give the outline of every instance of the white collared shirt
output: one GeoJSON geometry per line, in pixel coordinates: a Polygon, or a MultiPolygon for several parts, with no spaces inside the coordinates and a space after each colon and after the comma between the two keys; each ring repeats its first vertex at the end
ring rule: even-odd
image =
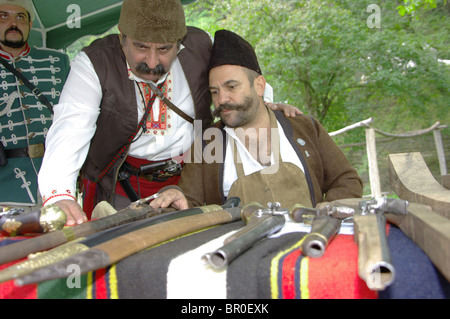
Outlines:
{"type": "MultiPolygon", "coordinates": [[[[254,158],[236,135],[234,129],[226,126],[225,129],[226,133],[227,145],[226,154],[224,164],[224,177],[223,184],[224,196],[227,197],[231,186],[238,178],[234,161],[232,156],[233,154],[233,147],[230,138],[235,142],[241,159],[243,164],[244,174],[249,175],[265,168],[254,158]]],[[[303,166],[295,151],[286,136],[283,129],[278,121],[277,121],[280,140],[280,148],[281,160],[284,162],[289,162],[297,166],[304,172],[303,166]]],[[[274,153],[272,150],[271,155],[271,165],[275,164],[274,157],[274,153]]]]}

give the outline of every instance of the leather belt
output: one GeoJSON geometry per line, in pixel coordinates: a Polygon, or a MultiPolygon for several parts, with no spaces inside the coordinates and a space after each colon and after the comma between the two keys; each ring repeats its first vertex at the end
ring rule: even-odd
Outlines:
{"type": "Polygon", "coordinates": [[[174,176],[180,175],[182,168],[180,164],[175,162],[171,160],[152,163],[146,165],[142,165],[138,168],[134,167],[126,162],[124,164],[121,169],[122,172],[141,177],[149,181],[160,182],[164,182],[168,179],[174,176]]]}
{"type": "Polygon", "coordinates": [[[8,149],[4,149],[4,152],[7,158],[20,158],[24,157],[33,158],[39,158],[44,156],[44,154],[45,148],[43,143],[39,143],[41,144],[35,144],[27,146],[29,147],[24,148],[8,149]]]}

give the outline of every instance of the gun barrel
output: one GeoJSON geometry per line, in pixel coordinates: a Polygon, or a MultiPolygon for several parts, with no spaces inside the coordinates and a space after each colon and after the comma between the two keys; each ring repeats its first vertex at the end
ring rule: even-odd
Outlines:
{"type": "Polygon", "coordinates": [[[216,269],[222,269],[261,239],[279,231],[284,225],[286,221],[284,216],[280,215],[273,215],[263,220],[257,225],[252,226],[248,231],[242,231],[241,235],[230,241],[216,251],[203,255],[202,259],[216,269]]]}
{"type": "Polygon", "coordinates": [[[163,162],[152,163],[144,165],[143,164],[140,168],[140,171],[144,174],[145,174],[153,170],[163,168],[167,165],[167,161],[163,161],[163,162]]]}
{"type": "Polygon", "coordinates": [[[302,244],[301,249],[304,255],[309,257],[316,258],[322,257],[324,255],[326,248],[331,241],[339,231],[341,224],[341,220],[333,217],[327,216],[315,216],[312,223],[311,231],[304,239],[302,244]]]}
{"type": "Polygon", "coordinates": [[[406,215],[408,212],[408,205],[409,205],[408,201],[402,200],[403,199],[390,198],[386,198],[386,207],[385,212],[397,215],[406,215]]]}
{"type": "Polygon", "coordinates": [[[369,289],[374,290],[383,290],[391,284],[395,277],[395,269],[392,263],[389,249],[387,244],[386,227],[386,217],[382,214],[355,214],[354,221],[355,239],[358,245],[358,271],[359,275],[366,283],[369,289]]]}

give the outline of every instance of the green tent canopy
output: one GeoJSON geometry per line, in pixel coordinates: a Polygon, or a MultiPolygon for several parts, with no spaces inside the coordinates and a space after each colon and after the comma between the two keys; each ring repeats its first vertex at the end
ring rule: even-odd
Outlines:
{"type": "MultiPolygon", "coordinates": [[[[40,47],[45,47],[57,49],[64,49],[71,44],[80,38],[87,35],[98,35],[102,34],[110,29],[118,23],[121,7],[123,1],[113,0],[79,0],[75,1],[71,0],[33,0],[36,17],[34,21],[29,41],[30,45],[40,47]]],[[[183,5],[188,4],[196,0],[180,0],[183,5]]]]}

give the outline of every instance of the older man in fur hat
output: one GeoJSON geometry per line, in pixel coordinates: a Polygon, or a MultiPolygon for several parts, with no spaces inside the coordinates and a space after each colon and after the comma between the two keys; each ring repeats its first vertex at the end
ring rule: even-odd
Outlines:
{"type": "Polygon", "coordinates": [[[42,205],[38,191],[38,173],[41,166],[44,149],[45,136],[52,122],[51,104],[56,104],[70,68],[68,56],[61,52],[50,49],[31,47],[28,43],[29,36],[35,15],[32,0],[0,0],[0,51],[2,84],[0,93],[0,211],[15,208],[26,212],[39,209],[42,205]],[[14,69],[19,70],[21,74],[30,84],[14,73],[14,69]],[[33,92],[43,93],[39,96],[33,92]],[[43,102],[43,97],[48,100],[43,102]],[[47,102],[51,107],[46,107],[47,102]]]}
{"type": "Polygon", "coordinates": [[[179,0],[124,0],[118,25],[120,34],[111,35],[95,41],[73,59],[71,72],[61,97],[60,103],[56,106],[54,123],[48,134],[46,155],[39,177],[39,185],[43,198],[44,205],[55,203],[65,211],[68,217],[68,225],[85,222],[87,218],[76,199],[78,177],[83,181],[84,201],[84,210],[89,214],[95,204],[105,199],[118,209],[123,208],[132,201],[157,193],[161,187],[178,183],[181,166],[179,161],[172,161],[188,150],[193,140],[193,128],[192,119],[197,119],[196,124],[204,128],[212,121],[207,69],[212,43],[208,34],[196,28],[186,27],[183,9],[179,0]]]}
{"type": "Polygon", "coordinates": [[[320,123],[310,116],[300,115],[288,118],[278,111],[273,112],[264,102],[263,95],[266,82],[263,76],[255,53],[251,45],[235,33],[226,30],[216,31],[209,67],[209,85],[215,107],[215,112],[221,119],[207,135],[215,137],[203,148],[201,160],[195,155],[198,150],[193,147],[191,163],[186,164],[178,187],[168,187],[161,191],[161,195],[150,204],[154,207],[166,207],[170,205],[180,209],[207,204],[222,204],[228,196],[238,196],[244,205],[254,201],[264,204],[268,202],[280,202],[283,207],[290,208],[297,203],[311,208],[324,201],[331,201],[344,198],[357,198],[362,196],[362,182],[357,173],[320,123]],[[211,149],[215,149],[214,155],[223,154],[212,162],[207,157],[211,149]]]}

